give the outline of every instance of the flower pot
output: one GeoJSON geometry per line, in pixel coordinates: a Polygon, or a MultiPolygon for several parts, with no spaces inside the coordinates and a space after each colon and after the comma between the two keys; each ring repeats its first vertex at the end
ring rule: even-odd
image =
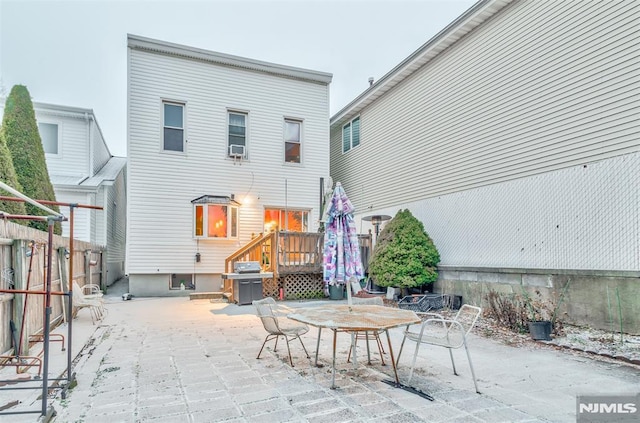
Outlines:
{"type": "Polygon", "coordinates": [[[551,339],[552,326],[550,321],[536,321],[534,322],[529,322],[528,324],[529,328],[529,332],[533,340],[541,340],[550,341],[551,339]]]}
{"type": "Polygon", "coordinates": [[[329,285],[329,298],[332,300],[339,300],[343,299],[344,293],[344,286],[342,285],[329,285]]]}

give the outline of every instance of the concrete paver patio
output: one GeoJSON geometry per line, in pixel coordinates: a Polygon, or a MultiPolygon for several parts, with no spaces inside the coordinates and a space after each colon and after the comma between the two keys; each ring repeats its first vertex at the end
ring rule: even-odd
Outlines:
{"type": "MultiPolygon", "coordinates": [[[[350,337],[344,333],[338,336],[337,389],[331,389],[331,333],[323,334],[320,350],[321,369],[313,366],[317,332],[314,328],[302,338],[313,358],[307,360],[297,340],[291,344],[295,367],[289,367],[286,345],[281,341],[277,352],[273,352],[273,343],[268,343],[260,360],[255,358],[266,334],[252,307],[183,298],[136,298],[127,302],[112,293],[107,298],[108,317],[92,331],[89,315],[81,312],[74,322],[80,333],[91,335],[75,364],[77,383],[66,399],[56,398],[52,403],[57,412],[54,422],[288,422],[333,422],[346,421],[369,422],[529,422],[540,421],[575,422],[576,394],[634,394],[640,391],[640,369],[631,365],[595,360],[589,357],[550,349],[513,348],[473,334],[470,346],[481,394],[475,393],[466,358],[462,350],[453,351],[460,376],[452,375],[448,353],[444,348],[422,346],[418,359],[418,369],[411,384],[433,395],[434,402],[381,382],[392,377],[391,365],[381,366],[374,347],[372,366],[367,365],[364,344],[360,342],[358,368],[346,362],[350,337]]],[[[413,343],[409,343],[398,367],[401,380],[407,379],[413,343]]],[[[32,415],[0,418],[2,422],[37,421],[32,415]]],[[[402,337],[401,329],[391,330],[392,341],[396,354],[402,337]]],[[[287,302],[290,307],[313,307],[313,302],[287,302]]]]}

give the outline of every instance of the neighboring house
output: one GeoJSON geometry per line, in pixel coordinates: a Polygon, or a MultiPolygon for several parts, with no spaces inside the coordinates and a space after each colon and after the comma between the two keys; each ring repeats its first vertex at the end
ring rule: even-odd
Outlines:
{"type": "MultiPolygon", "coordinates": [[[[126,158],[111,156],[93,111],[89,109],[56,105],[34,102],[33,105],[44,149],[49,176],[58,202],[86,205],[102,206],[104,210],[96,210],[78,207],[74,208],[74,238],[85,241],[107,246],[107,282],[108,286],[125,275],[126,203],[126,158]]],[[[69,222],[62,222],[63,236],[69,236],[69,222]]],[[[60,206],[60,212],[69,217],[69,207],[60,206]]],[[[4,108],[3,100],[0,110],[4,108]]]]}
{"type": "MultiPolygon", "coordinates": [[[[467,284],[468,294],[479,287],[478,282],[503,282],[519,293],[519,284],[552,287],[571,279],[571,317],[576,321],[587,321],[605,326],[612,316],[603,305],[620,290],[627,328],[640,331],[640,314],[630,298],[637,298],[640,269],[639,185],[640,181],[640,42],[638,29],[640,3],[619,1],[559,2],[485,0],[479,2],[412,54],[331,118],[331,176],[342,183],[355,206],[358,221],[368,215],[394,215],[399,208],[409,208],[425,225],[441,254],[440,283],[467,284]]],[[[362,221],[363,230],[369,228],[368,222],[362,221]]]]}
{"type": "Polygon", "coordinates": [[[331,74],[258,61],[136,36],[128,35],[128,190],[129,194],[127,249],[127,263],[131,293],[138,295],[182,295],[181,287],[198,291],[219,291],[226,258],[259,234],[274,230],[316,231],[320,217],[320,180],[329,176],[329,86],[331,74]]]}

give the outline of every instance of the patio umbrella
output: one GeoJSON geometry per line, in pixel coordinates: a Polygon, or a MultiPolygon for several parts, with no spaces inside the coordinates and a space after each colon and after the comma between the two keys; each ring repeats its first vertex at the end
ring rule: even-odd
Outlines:
{"type": "Polygon", "coordinates": [[[353,215],[354,208],[340,182],[337,182],[330,201],[325,212],[325,219],[326,223],[324,240],[323,269],[323,276],[326,291],[329,283],[338,283],[347,284],[348,301],[351,305],[351,290],[350,281],[352,277],[359,282],[364,276],[356,227],[353,215]]]}

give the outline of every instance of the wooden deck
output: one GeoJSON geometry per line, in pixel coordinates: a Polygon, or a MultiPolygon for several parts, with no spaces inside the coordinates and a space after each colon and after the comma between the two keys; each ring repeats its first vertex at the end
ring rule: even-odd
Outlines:
{"type": "MultiPolygon", "coordinates": [[[[309,286],[309,290],[317,291],[317,275],[321,275],[323,271],[323,259],[324,233],[294,232],[281,231],[262,234],[257,236],[230,256],[225,259],[225,273],[233,272],[234,264],[240,261],[259,261],[263,271],[274,273],[273,280],[267,281],[268,286],[264,287],[264,295],[277,297],[280,288],[287,288],[284,279],[293,275],[313,275],[312,281],[313,286],[309,286]]],[[[371,235],[358,235],[363,262],[367,264],[371,251],[371,235]]],[[[225,279],[224,286],[224,291],[233,297],[233,282],[225,279]]]]}

